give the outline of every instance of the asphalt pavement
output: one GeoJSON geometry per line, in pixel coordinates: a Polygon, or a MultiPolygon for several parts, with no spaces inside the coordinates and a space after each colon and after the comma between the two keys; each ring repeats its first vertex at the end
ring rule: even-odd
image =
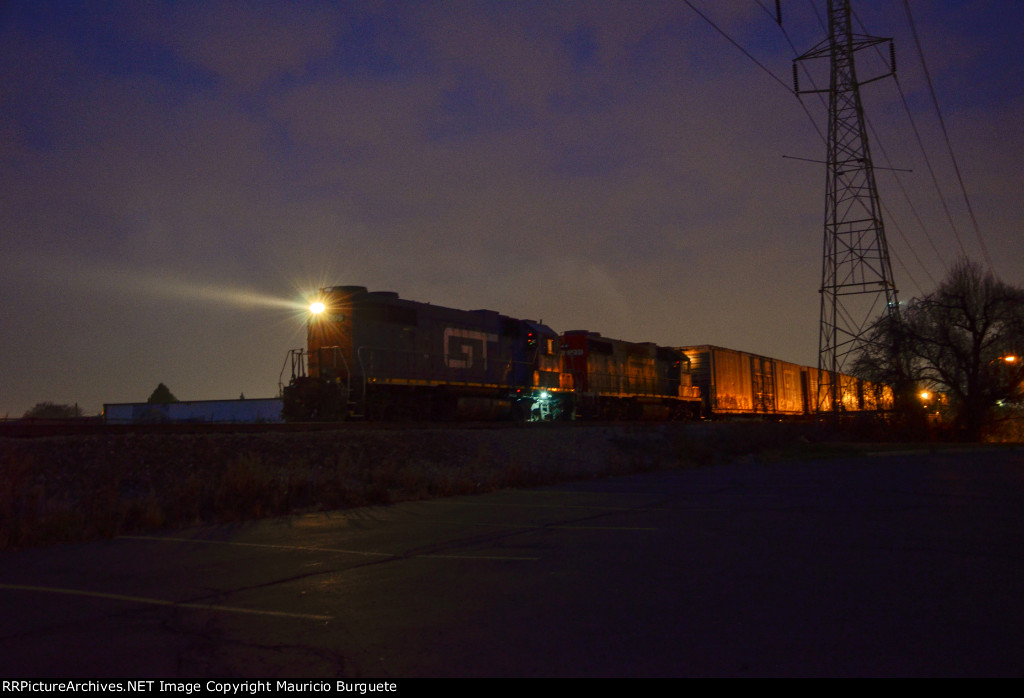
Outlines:
{"type": "Polygon", "coordinates": [[[1017,449],[903,453],[806,462],[750,462],[571,484],[202,528],[0,553],[0,677],[277,677],[562,676],[1021,676],[1024,672],[1024,451],[1017,449]]]}

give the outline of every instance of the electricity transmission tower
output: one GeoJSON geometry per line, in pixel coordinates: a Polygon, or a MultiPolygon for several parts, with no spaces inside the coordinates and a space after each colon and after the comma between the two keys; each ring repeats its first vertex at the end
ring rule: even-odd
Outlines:
{"type": "MultiPolygon", "coordinates": [[[[864,119],[859,86],[894,74],[894,52],[891,38],[873,37],[852,33],[850,0],[828,0],[829,37],[795,61],[801,61],[826,57],[830,60],[829,113],[826,195],[820,317],[817,411],[838,413],[844,409],[842,388],[839,374],[847,372],[866,341],[874,321],[884,313],[896,318],[899,311],[864,119]],[[886,43],[890,46],[886,73],[858,82],[855,66],[855,52],[886,43]]],[[[798,82],[794,87],[798,94],[825,90],[800,90],[798,82]]],[[[797,79],[797,62],[793,76],[797,79]]]]}

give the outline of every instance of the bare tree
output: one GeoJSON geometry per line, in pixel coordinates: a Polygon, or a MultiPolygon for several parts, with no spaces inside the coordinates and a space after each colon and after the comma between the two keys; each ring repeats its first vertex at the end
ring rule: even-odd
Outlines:
{"type": "Polygon", "coordinates": [[[40,402],[24,413],[23,418],[50,419],[68,419],[82,417],[82,411],[77,404],[72,405],[62,404],[58,404],[51,402],[40,402]]]}
{"type": "Polygon", "coordinates": [[[897,322],[879,321],[873,343],[857,359],[863,372],[873,372],[876,380],[895,362],[904,367],[909,378],[948,394],[959,434],[969,440],[978,440],[997,406],[1022,403],[1024,378],[1024,290],[1006,284],[968,260],[960,260],[935,291],[908,304],[897,322]]]}
{"type": "Polygon", "coordinates": [[[877,319],[855,359],[851,369],[853,374],[878,386],[888,386],[892,388],[894,413],[901,418],[900,425],[911,434],[919,434],[927,429],[927,417],[923,406],[917,397],[917,387],[920,377],[917,370],[917,360],[913,351],[913,346],[902,318],[886,312],[877,319]]]}

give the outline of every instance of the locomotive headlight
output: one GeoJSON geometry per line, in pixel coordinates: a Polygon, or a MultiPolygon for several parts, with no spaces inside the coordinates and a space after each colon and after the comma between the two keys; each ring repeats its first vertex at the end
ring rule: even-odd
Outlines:
{"type": "Polygon", "coordinates": [[[316,315],[323,313],[325,309],[324,303],[318,301],[312,303],[309,307],[310,312],[316,315]]]}

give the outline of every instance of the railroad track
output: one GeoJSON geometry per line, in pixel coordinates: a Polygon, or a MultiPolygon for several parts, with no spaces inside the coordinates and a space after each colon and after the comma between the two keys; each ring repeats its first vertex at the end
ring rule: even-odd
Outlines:
{"type": "Polygon", "coordinates": [[[97,417],[65,420],[26,419],[0,421],[0,438],[37,438],[57,436],[134,434],[155,434],[282,433],[373,430],[396,430],[400,431],[449,429],[576,428],[606,423],[589,421],[528,424],[511,421],[352,421],[328,422],[262,423],[217,423],[205,422],[141,423],[107,423],[97,417]]]}

